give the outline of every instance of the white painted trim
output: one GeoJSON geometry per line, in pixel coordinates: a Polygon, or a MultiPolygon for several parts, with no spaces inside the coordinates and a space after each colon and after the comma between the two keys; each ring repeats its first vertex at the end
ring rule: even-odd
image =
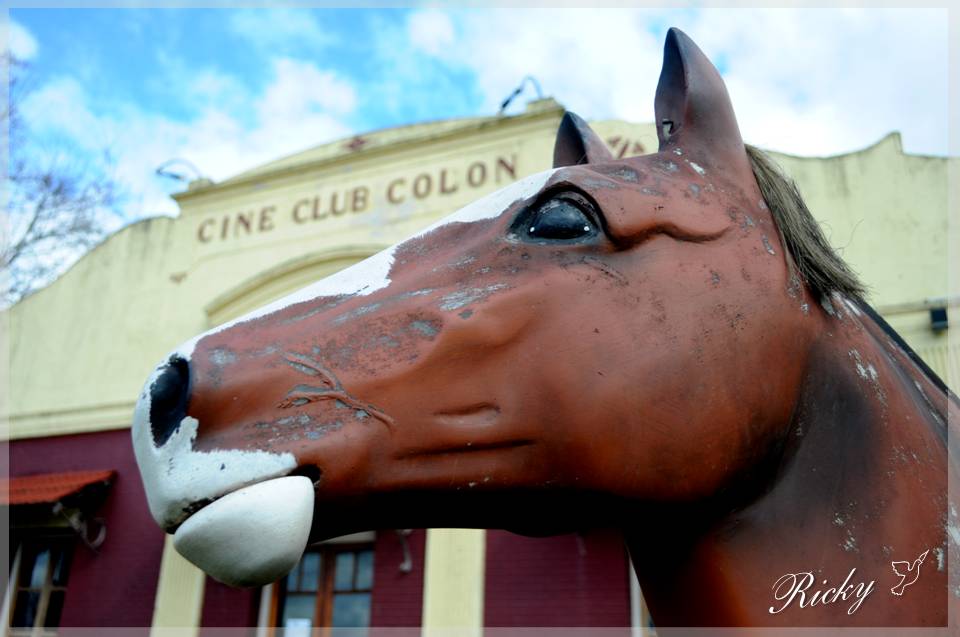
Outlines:
{"type": "Polygon", "coordinates": [[[182,557],[175,549],[173,543],[173,536],[166,534],[162,554],[150,633],[151,637],[169,637],[174,633],[179,637],[198,637],[202,615],[206,574],[182,557]]]}
{"type": "Polygon", "coordinates": [[[0,609],[0,626],[2,626],[4,635],[8,634],[11,619],[13,598],[13,592],[16,588],[19,580],[19,573],[22,550],[22,546],[18,545],[15,555],[2,605],[2,609],[0,609]]]}
{"type": "Polygon", "coordinates": [[[269,622],[273,597],[274,584],[272,583],[261,587],[260,604],[258,613],[256,637],[268,637],[269,627],[269,622]]]}
{"type": "Polygon", "coordinates": [[[11,440],[64,435],[129,428],[135,402],[125,402],[87,407],[80,407],[44,412],[12,414],[0,416],[0,440],[11,440]]]}
{"type": "Polygon", "coordinates": [[[631,624],[631,637],[644,637],[645,621],[645,616],[638,579],[631,560],[628,553],[628,567],[629,589],[631,624]]]}

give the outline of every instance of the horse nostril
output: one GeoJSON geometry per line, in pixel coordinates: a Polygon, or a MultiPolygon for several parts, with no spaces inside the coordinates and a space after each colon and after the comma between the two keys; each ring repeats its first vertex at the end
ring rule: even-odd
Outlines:
{"type": "Polygon", "coordinates": [[[296,475],[307,477],[313,483],[314,487],[318,487],[322,476],[322,471],[319,467],[312,465],[305,465],[298,468],[290,473],[291,476],[296,475]]]}
{"type": "Polygon", "coordinates": [[[162,446],[178,428],[180,423],[185,416],[189,394],[189,363],[181,357],[171,357],[150,388],[150,424],[155,446],[162,446]]]}

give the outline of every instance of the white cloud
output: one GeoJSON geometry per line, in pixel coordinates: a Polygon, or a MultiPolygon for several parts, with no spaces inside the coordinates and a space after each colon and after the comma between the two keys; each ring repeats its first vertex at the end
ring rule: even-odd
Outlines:
{"type": "Polygon", "coordinates": [[[527,73],[537,78],[546,92],[590,120],[612,117],[635,121],[653,120],[653,98],[662,58],[662,28],[654,35],[649,25],[674,24],[689,34],[723,71],[745,139],[761,146],[799,154],[828,154],[852,151],[873,143],[892,130],[901,130],[907,151],[943,154],[947,149],[947,22],[945,10],[887,9],[708,9],[692,11],[600,9],[501,9],[453,13],[455,43],[431,49],[430,30],[415,24],[440,22],[433,14],[413,14],[408,25],[409,44],[444,63],[473,70],[488,112],[493,112],[527,73]]]}
{"type": "Polygon", "coordinates": [[[333,72],[321,70],[309,63],[285,58],[274,60],[273,66],[275,79],[257,105],[262,119],[275,118],[284,118],[293,121],[311,111],[319,108],[339,114],[350,113],[356,106],[356,95],[352,85],[342,80],[333,72]]]}
{"type": "Polygon", "coordinates": [[[177,207],[167,194],[171,184],[155,176],[155,169],[166,160],[184,158],[199,168],[205,176],[218,180],[285,155],[350,134],[352,130],[343,120],[354,109],[356,98],[353,86],[335,74],[306,63],[282,58],[273,61],[273,78],[262,91],[253,94],[234,78],[205,69],[193,82],[188,91],[207,98],[199,115],[186,122],[130,104],[119,105],[109,114],[96,112],[89,95],[79,83],[69,78],[58,78],[39,88],[29,99],[30,127],[35,132],[64,139],[89,151],[108,149],[115,160],[113,173],[118,182],[133,196],[125,215],[131,218],[160,214],[176,214],[177,207]],[[252,125],[233,106],[254,104],[252,125]]]}
{"type": "Polygon", "coordinates": [[[324,47],[335,43],[336,39],[330,31],[324,30],[313,14],[307,10],[287,9],[243,9],[232,12],[229,19],[229,26],[238,35],[265,50],[274,53],[305,47],[324,47]]]}
{"type": "Polygon", "coordinates": [[[16,21],[9,19],[8,24],[9,45],[11,53],[16,57],[22,60],[28,60],[34,57],[38,50],[38,43],[30,31],[16,21]]]}
{"type": "Polygon", "coordinates": [[[26,123],[35,133],[57,135],[64,135],[74,143],[88,150],[94,149],[101,145],[105,130],[100,120],[86,107],[87,97],[84,89],[78,81],[71,77],[58,77],[26,96],[21,111],[26,123]]]}
{"type": "Polygon", "coordinates": [[[428,54],[438,56],[443,55],[454,42],[454,27],[448,15],[436,10],[417,11],[411,15],[408,22],[408,29],[411,42],[417,48],[428,54]]]}

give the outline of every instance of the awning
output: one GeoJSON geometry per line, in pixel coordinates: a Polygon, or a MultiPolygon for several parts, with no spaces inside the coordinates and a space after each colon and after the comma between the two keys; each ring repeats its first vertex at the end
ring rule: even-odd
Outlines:
{"type": "Polygon", "coordinates": [[[0,479],[0,505],[10,506],[47,503],[54,503],[68,496],[78,493],[86,487],[99,483],[108,483],[115,475],[115,470],[94,470],[43,474],[0,479]]]}

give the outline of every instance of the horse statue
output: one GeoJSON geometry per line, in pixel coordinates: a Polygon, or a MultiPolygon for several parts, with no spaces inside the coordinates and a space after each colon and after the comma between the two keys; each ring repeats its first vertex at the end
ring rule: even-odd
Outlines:
{"type": "Polygon", "coordinates": [[[669,30],[655,101],[659,151],[617,160],[584,121],[568,112],[557,131],[553,169],[527,177],[467,206],[402,243],[257,311],[201,334],[175,350],[150,376],[136,406],[132,437],[152,514],[182,554],[219,580],[242,587],[274,581],[294,566],[308,543],[360,530],[418,527],[501,528],[536,536],[604,526],[621,528],[651,614],[658,626],[945,626],[960,593],[960,581],[948,581],[947,557],[960,541],[957,511],[948,494],[948,414],[956,423],[958,400],[862,298],[862,285],[827,243],[792,182],[761,152],[743,143],[724,83],[713,65],[685,33],[669,30]]]}

